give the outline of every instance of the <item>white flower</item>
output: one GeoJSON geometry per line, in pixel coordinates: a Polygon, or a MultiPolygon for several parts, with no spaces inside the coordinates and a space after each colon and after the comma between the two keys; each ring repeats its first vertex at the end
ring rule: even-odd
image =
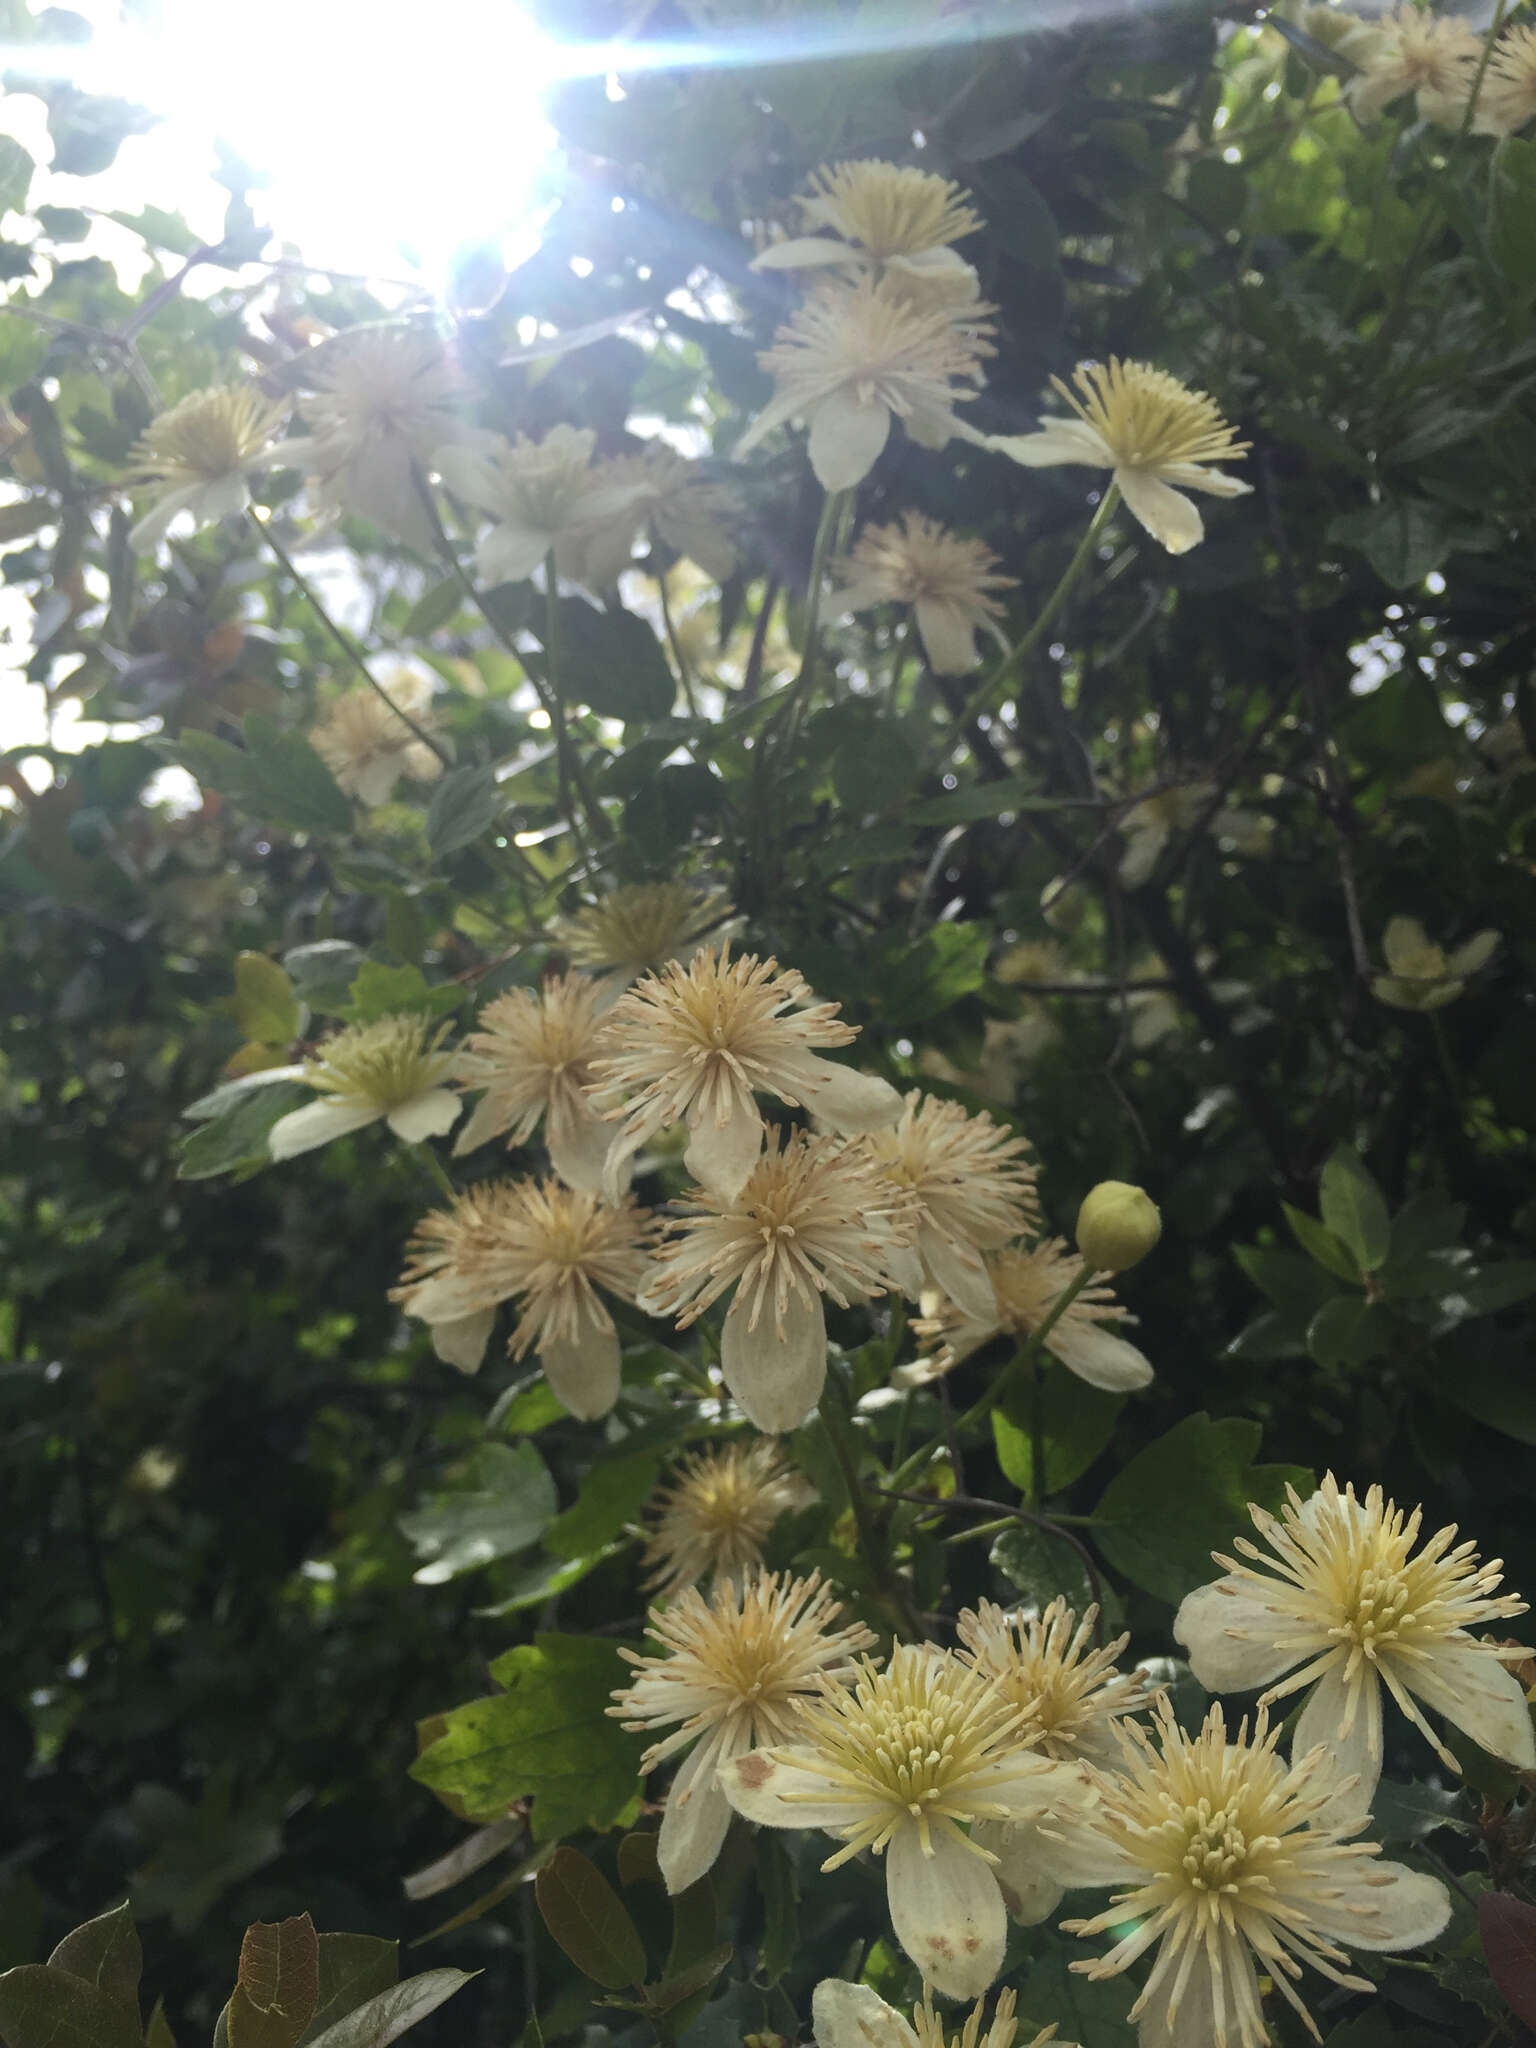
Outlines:
{"type": "Polygon", "coordinates": [[[917,1300],[926,1285],[937,1289],[971,1318],[986,1321],[995,1306],[992,1282],[981,1252],[998,1250],[1037,1222],[1036,1169],[1025,1162],[1029,1142],[994,1123],[989,1114],[968,1114],[961,1105],[913,1090],[907,1094],[900,1119],[893,1127],[870,1135],[866,1143],[883,1173],[912,1194],[916,1239],[911,1248],[887,1259],[910,1299],[917,1300]]]}
{"type": "MultiPolygon", "coordinates": [[[[1060,1296],[1082,1270],[1083,1260],[1058,1237],[1029,1247],[1011,1247],[989,1255],[986,1261],[994,1292],[994,1311],[986,1320],[972,1318],[944,1303],[935,1315],[913,1322],[918,1339],[939,1344],[937,1352],[897,1371],[892,1377],[899,1386],[919,1386],[944,1375],[991,1338],[1003,1332],[1025,1341],[1039,1328],[1060,1296]]],[[[1132,1344],[1101,1327],[1106,1320],[1130,1321],[1105,1282],[1093,1281],[1084,1287],[1059,1318],[1044,1341],[1045,1350],[1084,1381],[1107,1391],[1124,1392],[1146,1386],[1154,1376],[1150,1363],[1132,1344]]]]}
{"type": "Polygon", "coordinates": [[[1239,442],[1210,396],[1145,363],[1111,357],[1107,365],[1087,362],[1075,370],[1076,394],[1058,378],[1051,382],[1072,409],[1073,418],[1051,418],[1032,436],[985,436],[981,443],[1029,467],[1075,464],[1107,468],[1132,514],[1170,553],[1183,553],[1203,539],[1203,520],[1184,492],[1193,489],[1226,498],[1248,493],[1253,487],[1211,465],[1243,456],[1250,444],[1239,442]]]}
{"type": "Polygon", "coordinates": [[[675,1220],[640,1299],[647,1314],[675,1315],[683,1328],[734,1287],[735,1291],[721,1331],[721,1368],[729,1391],[755,1426],[771,1434],[798,1427],[816,1406],[825,1383],[827,1347],[823,1294],[842,1307],[895,1286],[892,1252],[909,1241],[909,1197],[882,1172],[865,1146],[796,1132],[782,1145],[775,1127],[739,1193],[729,1196],[703,1189],[685,1217],[675,1220]]]}
{"type": "Polygon", "coordinates": [[[158,545],[179,512],[188,511],[197,527],[246,511],[250,503],[248,476],[275,466],[271,445],[286,412],[285,402],[265,400],[252,386],[209,388],[192,393],[152,421],[132,450],[135,481],[159,483],[165,487],[150,509],[133,527],[129,540],[135,549],[150,550],[158,545]]]}
{"type": "Polygon", "coordinates": [[[701,946],[686,967],[676,962],[643,980],[615,1003],[608,1022],[610,1050],[595,1063],[606,1090],[631,1098],[607,1113],[625,1120],[609,1159],[610,1178],[655,1133],[683,1119],[689,1130],[686,1165],[703,1185],[729,1199],[740,1192],[761,1149],[764,1125],[753,1091],[762,1090],[793,1106],[807,1106],[836,1130],[857,1134],[896,1121],[901,1100],[889,1083],[818,1058],[818,1049],[845,1046],[857,1035],[854,1028],[837,1020],[838,1004],[812,1004],[800,973],[748,954],[731,959],[728,942],[717,951],[701,946]]]}
{"type": "Polygon", "coordinates": [[[995,573],[998,557],[982,542],[953,533],[921,514],[908,511],[897,524],[865,529],[848,558],[836,567],[846,586],[833,596],[839,610],[857,612],[885,603],[910,604],[930,667],[940,675],[960,674],[979,665],[977,631],[992,629],[1003,608],[990,593],[1016,584],[1017,579],[995,573]]]}
{"type": "MultiPolygon", "coordinates": [[[[1058,1763],[1081,1762],[1112,1769],[1120,1753],[1120,1721],[1147,1708],[1154,1694],[1151,1683],[1141,1672],[1121,1673],[1114,1662],[1130,1642],[1127,1634],[1097,1649],[1092,1642],[1099,1609],[1092,1605],[1081,1618],[1059,1597],[1040,1614],[1009,1614],[991,1601],[961,1613],[957,1625],[961,1659],[985,1675],[1001,1694],[1030,1715],[1023,1735],[1030,1748],[1058,1763]]],[[[1036,1821],[979,1824],[972,1838],[998,1856],[998,1879],[1011,1916],[1023,1924],[1036,1924],[1056,1909],[1066,1885],[1053,1874],[1053,1857],[1064,1833],[1069,1839],[1091,1809],[1091,1800],[1061,1802],[1043,1831],[1036,1821]]]]}
{"type": "Polygon", "coordinates": [[[1531,1654],[1474,1639],[1468,1628],[1526,1611],[1524,1600],[1494,1593],[1501,1580],[1499,1559],[1479,1567],[1472,1543],[1454,1546],[1455,1526],[1440,1529],[1414,1556],[1422,1510],[1406,1516],[1373,1485],[1362,1502],[1330,1474],[1305,1503],[1293,1490],[1281,1520],[1255,1505],[1248,1510],[1273,1555],[1242,1539],[1234,1546],[1251,1564],[1217,1555],[1228,1575],[1187,1596],[1175,1620],[1175,1635],[1189,1650],[1194,1675],[1214,1691],[1264,1689],[1261,1705],[1313,1686],[1297,1724],[1292,1753],[1299,1759],[1316,1745],[1325,1745],[1342,1806],[1369,1807],[1382,1767],[1382,1688],[1386,1689],[1453,1771],[1460,1765],[1424,1722],[1416,1698],[1462,1729],[1485,1749],[1521,1770],[1536,1769],[1536,1748],[1523,1689],[1505,1664],[1531,1654]]]}
{"type": "Polygon", "coordinates": [[[876,1640],[867,1628],[857,1623],[829,1632],[842,1607],[818,1576],[790,1579],[770,1574],[741,1583],[726,1578],[707,1603],[695,1589],[683,1590],[667,1609],[652,1609],[646,1631],[664,1652],[657,1657],[622,1648],[619,1653],[638,1673],[607,1710],[631,1730],[651,1735],[679,1724],[651,1746],[640,1761],[643,1773],[691,1746],[668,1795],[656,1849],[666,1889],[675,1896],[705,1875],[718,1856],[731,1820],[731,1806],[716,1777],[719,1765],[752,1749],[796,1738],[804,1702],[818,1695],[822,1680],[853,1677],[852,1656],[876,1640]]]}
{"type": "Polygon", "coordinates": [[[1361,123],[1376,120],[1390,102],[1413,91],[1420,118],[1452,128],[1462,121],[1481,54],[1480,40],[1467,21],[1455,15],[1437,15],[1407,0],[1345,39],[1339,45],[1340,53],[1359,68],[1344,88],[1344,97],[1361,123]]]}
{"type": "Polygon", "coordinates": [[[286,1160],[382,1119],[404,1141],[414,1143],[446,1133],[459,1115],[462,1103],[446,1084],[453,1077],[456,1055],[439,1044],[448,1028],[420,1016],[394,1014],[367,1024],[346,1026],[323,1044],[317,1054],[299,1066],[270,1070],[264,1079],[300,1078],[323,1099],[279,1117],[269,1133],[268,1148],[273,1159],[286,1160]]]}
{"type": "Polygon", "coordinates": [[[455,1142],[455,1155],[461,1155],[506,1132],[509,1147],[526,1144],[542,1120],[548,1153],[558,1175],[572,1188],[597,1194],[603,1188],[603,1167],[614,1132],[592,1106],[589,1090],[594,1077],[592,1061],[604,1042],[598,1011],[599,985],[583,974],[548,978],[537,990],[511,989],[491,1001],[480,1013],[477,1029],[465,1037],[459,1072],[464,1086],[486,1091],[455,1142]]]}
{"type": "Polygon", "coordinates": [[[604,969],[602,1009],[640,975],[658,970],[693,951],[704,931],[725,921],[733,906],[721,894],[678,881],[619,885],[601,900],[554,920],[553,935],[574,965],[597,972],[604,969]]]}
{"type": "Polygon", "coordinates": [[[611,587],[630,562],[636,537],[644,530],[673,553],[690,558],[717,583],[724,583],[734,571],[739,557],[731,531],[744,509],[736,490],[707,476],[702,468],[659,440],[652,440],[641,453],[612,458],[597,465],[593,481],[624,496],[624,509],[572,545],[568,573],[576,580],[599,590],[611,587]]]}
{"type": "Polygon", "coordinates": [[[758,359],[780,386],[776,394],[735,447],[739,459],[774,428],[796,417],[809,421],[809,459],[819,482],[828,493],[853,488],[868,474],[885,446],[893,418],[901,419],[910,437],[926,448],[940,448],[964,428],[953,407],[973,397],[982,382],[981,360],[990,351],[979,328],[957,326],[947,307],[915,304],[894,278],[861,278],[856,283],[824,282],[809,296],[758,359]]]}
{"type": "Polygon", "coordinates": [[[1381,942],[1390,973],[1372,978],[1371,989],[1378,1000],[1394,1008],[1432,1012],[1455,1000],[1464,992],[1467,978],[1485,966],[1500,943],[1499,934],[1489,929],[1478,933],[1449,955],[1429,939],[1421,922],[1409,916],[1396,916],[1389,921],[1381,942]]]}
{"type": "Polygon", "coordinates": [[[749,1443],[730,1443],[682,1458],[650,1499],[643,1564],[650,1569],[647,1588],[664,1599],[710,1580],[739,1579],[762,1561],[762,1542],[781,1515],[808,1505],[815,1497],[807,1481],[785,1462],[775,1444],[760,1439],[749,1443]]]}
{"type": "Polygon", "coordinates": [[[422,731],[433,731],[431,682],[399,662],[378,663],[380,685],[388,700],[366,684],[358,683],[331,704],[323,721],[308,734],[311,745],[330,769],[340,787],[370,808],[387,801],[401,775],[416,781],[432,781],[441,776],[444,764],[397,713],[404,712],[422,731]]]}
{"type": "MultiPolygon", "coordinates": [[[[999,1991],[991,2024],[982,2028],[983,2005],[979,2000],[966,2018],[960,2033],[947,2039],[943,2023],[928,2001],[914,2008],[910,2023],[867,1985],[828,1978],[817,1985],[812,2000],[813,2031],[818,2048],[1012,2048],[1017,2034],[1016,1995],[1012,1988],[999,1991]]],[[[1034,2036],[1027,2048],[1069,2048],[1050,2025],[1034,2036]]]]}
{"type": "Polygon", "coordinates": [[[1284,1763],[1261,1711],[1250,1742],[1246,1723],[1229,1739],[1220,1706],[1212,1707],[1198,1736],[1185,1735],[1166,1706],[1159,1712],[1157,1747],[1136,1723],[1124,1723],[1124,1769],[1098,1779],[1099,1803],[1078,1856],[1075,1883],[1123,1887],[1098,1917],[1061,1923],[1066,1931],[1086,1936],[1113,1929],[1120,1938],[1105,1956],[1070,1966],[1093,1980],[1118,1975],[1154,1946],[1157,1959],[1129,2017],[1140,2020],[1141,2048],[1264,2048],[1271,2038],[1262,2017],[1260,1969],[1317,2040],[1321,2038],[1294,1986],[1305,1963],[1349,1991],[1373,1990],[1369,1980],[1349,1973],[1349,1948],[1389,1952],[1420,1946],[1438,1935],[1450,1917],[1449,1895],[1438,1880],[1378,1858],[1378,1844],[1347,1840],[1362,1823],[1329,1821],[1327,1791],[1315,1781],[1324,1756],[1317,1750],[1293,1766],[1284,1763]]]}
{"type": "Polygon", "coordinates": [[[417,328],[381,326],[351,329],[324,346],[310,370],[313,388],[300,402],[312,434],[282,443],[275,454],[318,479],[320,503],[369,519],[425,555],[433,552],[434,535],[420,497],[420,481],[440,449],[462,432],[458,415],[461,383],[437,336],[417,328]]]}
{"type": "Polygon", "coordinates": [[[1127,888],[1143,887],[1169,843],[1202,823],[1215,838],[1231,842],[1241,853],[1256,854],[1267,850],[1272,822],[1259,813],[1219,804],[1212,808],[1216,785],[1201,780],[1174,785],[1145,797],[1121,816],[1118,828],[1126,845],[1117,869],[1119,881],[1127,888]]]}
{"type": "Polygon", "coordinates": [[[1506,136],[1515,133],[1536,118],[1536,25],[1522,24],[1507,28],[1495,44],[1484,77],[1473,122],[1474,132],[1506,136]]]}
{"type": "Polygon", "coordinates": [[[749,1819],[776,1827],[825,1830],[843,1844],[821,1867],[830,1871],[866,1849],[885,1856],[890,1919],[898,1941],[936,1991],[955,1998],[979,1997],[997,1976],[1006,1946],[1007,1916],[992,1857],[967,1832],[979,1822],[1021,1821],[1074,1794],[1081,1775],[1072,1767],[1053,1764],[1020,1746],[1026,1716],[979,1673],[932,1646],[897,1644],[884,1670],[865,1660],[853,1687],[827,1686],[819,1702],[802,1707],[802,1730],[792,1745],[752,1752],[721,1767],[721,1781],[733,1806],[749,1819]]]}
{"type": "Polygon", "coordinates": [[[596,437],[594,432],[557,424],[538,442],[519,435],[514,444],[497,435],[479,433],[443,453],[438,467],[446,486],[492,517],[494,524],[479,542],[475,556],[480,576],[491,586],[527,580],[551,553],[568,546],[579,551],[560,567],[576,574],[580,548],[598,528],[632,512],[639,495],[634,488],[607,483],[591,465],[596,437]]]}
{"type": "Polygon", "coordinates": [[[499,1303],[522,1296],[523,1314],[509,1345],[512,1357],[521,1359],[533,1347],[552,1391],[569,1412],[585,1421],[610,1411],[620,1390],[620,1348],[616,1329],[599,1289],[631,1302],[646,1270],[646,1248],[654,1231],[650,1217],[629,1201],[607,1206],[592,1194],[570,1190],[552,1178],[480,1185],[458,1194],[449,1209],[430,1212],[416,1227],[401,1285],[390,1297],[431,1327],[437,1354],[466,1372],[478,1369],[499,1303]]]}
{"type": "Polygon", "coordinates": [[[810,195],[796,201],[808,226],[828,231],[769,244],[753,261],[754,270],[880,267],[896,275],[907,287],[931,285],[959,299],[974,295],[975,272],[949,245],[982,229],[982,219],[964,203],[970,194],[951,181],[927,170],[877,160],[856,160],[822,167],[810,176],[810,195]]]}

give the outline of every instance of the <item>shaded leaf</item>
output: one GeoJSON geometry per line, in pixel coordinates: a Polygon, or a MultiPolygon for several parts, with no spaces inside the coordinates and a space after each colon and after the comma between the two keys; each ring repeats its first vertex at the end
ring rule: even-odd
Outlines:
{"type": "Polygon", "coordinates": [[[117,1907],[72,1930],[58,1943],[48,1960],[48,1966],[82,1978],[127,2001],[135,2016],[142,1968],[142,1948],[127,1900],[117,1907]]]}
{"type": "Polygon", "coordinates": [[[358,2007],[392,1987],[398,1980],[398,1943],[365,1934],[321,1933],[317,1939],[318,1986],[316,2008],[301,2040],[301,2048],[306,2048],[317,2036],[358,2007]]]}
{"type": "Polygon", "coordinates": [[[424,1497],[415,1509],[399,1517],[399,1525],[423,1562],[413,1576],[417,1584],[436,1585],[533,1546],[552,1522],[558,1504],[554,1483],[536,1447],[525,1441],[513,1446],[493,1443],[481,1445],[468,1462],[465,1485],[424,1497]]]}
{"type": "Polygon", "coordinates": [[[140,2048],[141,2032],[138,2018],[121,1996],[64,1969],[34,1964],[19,1966],[0,1975],[0,2032],[9,2048],[140,2048]]]}
{"type": "Polygon", "coordinates": [[[318,2000],[318,1942],[312,1922],[307,1914],[275,1923],[257,1923],[247,1927],[242,1941],[236,1984],[225,2013],[230,2048],[294,2048],[312,2021],[318,2000]]]}
{"type": "Polygon", "coordinates": [[[639,1934],[623,1902],[590,1860],[571,1847],[558,1847],[535,1878],[535,1894],[540,1914],[552,1938],[582,1973],[611,1991],[642,1983],[647,1963],[639,1934]]]}
{"type": "Polygon", "coordinates": [[[1323,1168],[1320,1187],[1320,1205],[1323,1224],[1344,1244],[1362,1271],[1373,1271],[1389,1256],[1390,1226],[1386,1202],[1378,1185],[1353,1150],[1341,1145],[1323,1168]]]}
{"type": "Polygon", "coordinates": [[[476,1975],[450,1968],[431,1971],[407,1980],[366,2000],[312,2039],[312,2048],[385,2048],[459,1990],[476,1975]]]}
{"type": "Polygon", "coordinates": [[[1491,1975],[1512,2010],[1525,2025],[1536,2028],[1536,1907],[1504,1892],[1487,1893],[1477,1901],[1479,1930],[1491,1975]]]}
{"type": "Polygon", "coordinates": [[[437,783],[427,811],[426,828],[428,842],[434,854],[442,856],[465,847],[491,829],[501,811],[502,803],[494,771],[488,767],[467,767],[450,771],[437,783]]]}

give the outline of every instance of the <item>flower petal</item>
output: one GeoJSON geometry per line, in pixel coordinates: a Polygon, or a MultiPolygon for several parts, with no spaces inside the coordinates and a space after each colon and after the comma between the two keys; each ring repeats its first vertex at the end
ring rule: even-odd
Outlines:
{"type": "Polygon", "coordinates": [[[463,1097],[446,1089],[430,1089],[389,1111],[386,1118],[389,1128],[404,1141],[417,1144],[429,1137],[444,1135],[458,1118],[464,1106],[463,1097]]]}
{"type": "Polygon", "coordinates": [[[796,1429],[815,1408],[825,1383],[827,1347],[824,1313],[820,1294],[813,1293],[808,1300],[792,1288],[787,1298],[781,1327],[776,1325],[771,1303],[765,1306],[755,1330],[750,1328],[739,1288],[721,1330],[721,1367],[727,1387],[750,1421],[767,1434],[796,1429]]]}
{"type": "Polygon", "coordinates": [[[580,1420],[596,1420],[607,1414],[615,1405],[621,1385],[620,1348],[617,1332],[611,1325],[605,1329],[589,1318],[576,1341],[547,1335],[538,1344],[539,1359],[548,1384],[563,1407],[580,1420]]]}
{"type": "Polygon", "coordinates": [[[268,1149],[273,1159],[282,1160],[294,1157],[379,1120],[382,1112],[368,1105],[349,1104],[327,1099],[308,1104],[281,1117],[274,1124],[268,1136],[268,1149]]]}
{"type": "Polygon", "coordinates": [[[1254,486],[1250,483],[1199,463],[1169,463],[1157,471],[1162,480],[1178,489],[1196,489],[1221,498],[1232,498],[1253,493],[1254,486]]]}
{"type": "Polygon", "coordinates": [[[1424,1657],[1400,1661],[1394,1669],[1408,1689],[1468,1735],[1484,1750],[1520,1770],[1536,1770],[1536,1746],[1526,1694],[1514,1674],[1488,1649],[1470,1643],[1463,1647],[1447,1646],[1427,1652],[1424,1657]]]}
{"type": "Polygon", "coordinates": [[[1292,1760],[1298,1764],[1314,1750],[1324,1751],[1314,1782],[1315,1790],[1335,1787],[1327,1819],[1338,1821],[1367,1812],[1374,1798],[1382,1769],[1381,1684],[1373,1670],[1363,1671],[1352,1717],[1350,1697],[1344,1678],[1345,1665],[1342,1659],[1316,1683],[1299,1716],[1292,1737],[1292,1760]]]}
{"type": "Polygon", "coordinates": [[[999,1885],[991,1867],[956,1830],[933,1828],[930,1853],[925,1852],[915,1823],[900,1825],[886,1849],[888,1903],[896,1939],[937,1991],[946,1996],[963,1999],[980,1998],[1002,1968],[1007,1937],[1007,1915],[999,1885]]]}
{"type": "Polygon", "coordinates": [[[1024,466],[1037,467],[1070,464],[1109,468],[1114,466],[1114,456],[1106,441],[1086,422],[1075,419],[1051,419],[1035,433],[1022,436],[986,436],[983,445],[1024,466]]]}
{"type": "Polygon", "coordinates": [[[1294,1648],[1278,1648],[1274,1637],[1282,1625],[1274,1610],[1252,1594],[1250,1582],[1228,1575],[1187,1595],[1174,1618],[1174,1638],[1188,1651],[1191,1671],[1210,1692],[1244,1691],[1267,1685],[1299,1662],[1303,1653],[1294,1648]]]}
{"type": "Polygon", "coordinates": [[[493,527],[479,542],[476,552],[477,568],[488,587],[527,581],[544,560],[552,545],[553,535],[504,520],[493,527]]]}
{"type": "Polygon", "coordinates": [[[1154,1377],[1153,1367],[1136,1347],[1098,1326],[1089,1324],[1067,1326],[1066,1318],[1045,1339],[1045,1348],[1071,1371],[1091,1385],[1110,1392],[1132,1391],[1148,1385],[1154,1377]]]}
{"type": "Polygon", "coordinates": [[[1438,1879],[1396,1863],[1362,1858],[1352,1866],[1336,1868],[1333,1879],[1334,1898],[1320,1891],[1308,1902],[1308,1919],[1323,1933],[1350,1947],[1381,1952],[1417,1947],[1434,1939],[1446,1927],[1451,1911],[1449,1891],[1438,1879]]]}
{"type": "Polygon", "coordinates": [[[1485,930],[1476,934],[1463,945],[1451,953],[1447,960],[1447,970],[1452,976],[1462,977],[1474,974],[1487,964],[1500,944],[1500,934],[1492,930],[1485,930]]]}
{"type": "Polygon", "coordinates": [[[679,1768],[668,1794],[657,1843],[657,1860],[667,1892],[675,1896],[705,1875],[717,1859],[730,1825],[733,1809],[715,1777],[730,1730],[728,1723],[698,1743],[679,1768]]]}
{"type": "Polygon", "coordinates": [[[458,1134],[453,1149],[454,1157],[460,1157],[506,1131],[514,1120],[513,1113],[504,1108],[502,1099],[493,1091],[488,1091],[476,1105],[467,1122],[458,1134]]]}
{"type": "Polygon", "coordinates": [[[791,1749],[783,1752],[753,1751],[719,1765],[719,1782],[733,1808],[747,1819],[762,1825],[801,1829],[835,1829],[854,1825],[866,1815],[866,1804],[852,1798],[834,1796],[825,1779],[804,1767],[796,1758],[812,1752],[791,1749]]]}
{"type": "Polygon", "coordinates": [[[978,665],[979,657],[973,620],[959,604],[937,598],[919,598],[914,607],[916,623],[931,668],[938,675],[953,675],[968,672],[978,665]]]}
{"type": "Polygon", "coordinates": [[[754,258],[749,267],[756,271],[805,268],[858,263],[860,252],[846,243],[828,237],[815,236],[793,238],[770,245],[754,258]]]}
{"type": "Polygon", "coordinates": [[[429,1326],[434,1353],[441,1360],[466,1373],[474,1373],[480,1369],[495,1321],[495,1310],[488,1308],[465,1317],[436,1322],[429,1326]]]}
{"type": "Polygon", "coordinates": [[[1031,1822],[1016,1824],[987,1822],[972,1827],[972,1840],[999,1858],[993,1869],[1009,1915],[1019,1925],[1038,1925],[1054,1911],[1063,1896],[1064,1886],[1045,1869],[1040,1858],[1038,1832],[1031,1822]]]}
{"type": "Polygon", "coordinates": [[[1117,467],[1115,481],[1128,508],[1145,529],[1172,554],[1182,554],[1200,542],[1204,534],[1203,522],[1199,512],[1189,499],[1148,471],[1117,467]]]}
{"type": "Polygon", "coordinates": [[[812,1056],[796,1077],[808,1109],[842,1135],[856,1135],[884,1129],[897,1122],[903,1110],[903,1098],[889,1081],[812,1056]]]}
{"type": "Polygon", "coordinates": [[[545,1127],[545,1144],[556,1173],[566,1186],[581,1193],[602,1194],[605,1164],[616,1135],[616,1125],[597,1116],[585,1102],[575,1105],[552,1105],[545,1127]]]}
{"type": "Polygon", "coordinates": [[[689,1139],[684,1163],[702,1186],[724,1199],[732,1202],[741,1192],[762,1150],[764,1121],[750,1094],[735,1094],[732,1099],[729,1116],[723,1123],[707,1112],[689,1123],[689,1139]]]}
{"type": "Polygon", "coordinates": [[[814,473],[825,491],[831,493],[853,488],[868,474],[884,448],[890,430],[891,414],[882,402],[861,403],[853,393],[841,388],[831,392],[815,406],[811,419],[808,452],[814,473]]]}
{"type": "Polygon", "coordinates": [[[925,1219],[920,1225],[918,1247],[933,1283],[968,1321],[983,1322],[996,1315],[996,1296],[991,1276],[978,1250],[947,1238],[925,1219]]]}
{"type": "Polygon", "coordinates": [[[917,2037],[907,2018],[890,2006],[869,1986],[838,1979],[825,1979],[815,1987],[812,2003],[813,2033],[818,2048],[917,2048],[917,2037]]]}

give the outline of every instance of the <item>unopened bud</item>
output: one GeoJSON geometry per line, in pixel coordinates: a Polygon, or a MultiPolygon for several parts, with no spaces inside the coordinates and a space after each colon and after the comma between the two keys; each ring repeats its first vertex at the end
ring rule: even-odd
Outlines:
{"type": "Polygon", "coordinates": [[[1113,1273],[1133,1267],[1156,1246],[1162,1231],[1160,1212],[1143,1189],[1121,1181],[1105,1181],[1092,1188],[1079,1210],[1076,1235],[1078,1248],[1087,1265],[1094,1270],[1113,1273]]]}

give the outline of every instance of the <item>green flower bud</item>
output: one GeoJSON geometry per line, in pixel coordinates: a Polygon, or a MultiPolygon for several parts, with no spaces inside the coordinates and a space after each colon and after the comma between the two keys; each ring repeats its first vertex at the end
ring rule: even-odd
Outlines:
{"type": "Polygon", "coordinates": [[[1117,1273],[1135,1265],[1156,1246],[1162,1231],[1160,1212],[1143,1189],[1121,1181],[1105,1181],[1092,1188],[1079,1210],[1076,1234],[1078,1248],[1088,1266],[1097,1271],[1117,1273]]]}

